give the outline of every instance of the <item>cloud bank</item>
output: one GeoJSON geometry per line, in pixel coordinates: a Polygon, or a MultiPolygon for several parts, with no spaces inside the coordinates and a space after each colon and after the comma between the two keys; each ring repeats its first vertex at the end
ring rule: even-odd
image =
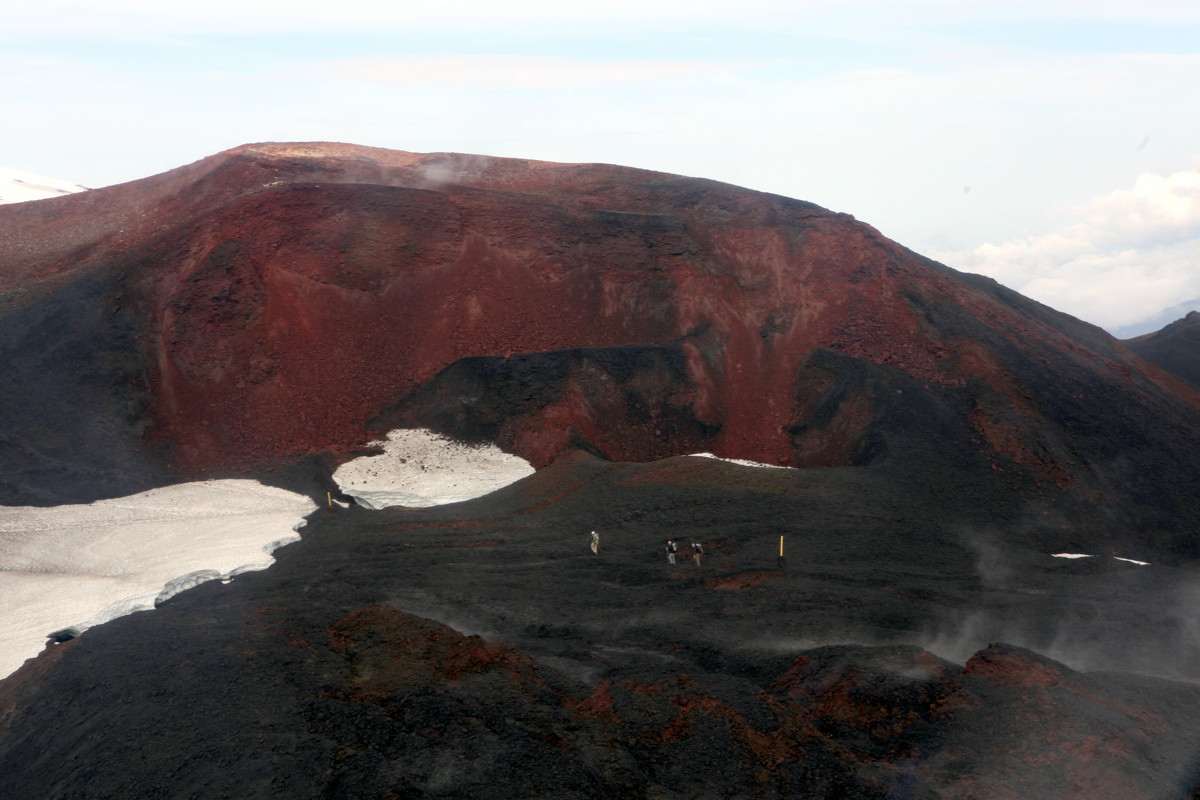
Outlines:
{"type": "Polygon", "coordinates": [[[1127,325],[1181,302],[1200,297],[1200,161],[1195,168],[1165,175],[1141,173],[1130,188],[1111,191],[1065,211],[1068,222],[1052,232],[1005,241],[999,244],[986,243],[972,249],[929,252],[930,256],[960,270],[984,274],[1038,301],[1110,329],[1127,325]]]}

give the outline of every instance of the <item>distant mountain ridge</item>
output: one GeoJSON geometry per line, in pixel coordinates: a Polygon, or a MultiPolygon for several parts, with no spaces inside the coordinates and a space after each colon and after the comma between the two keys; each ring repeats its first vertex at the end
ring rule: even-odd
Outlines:
{"type": "Polygon", "coordinates": [[[1194,387],[1200,390],[1200,311],[1190,311],[1182,318],[1153,333],[1138,337],[1127,342],[1130,349],[1185,380],[1194,387]]]}
{"type": "Polygon", "coordinates": [[[1139,321],[1111,329],[1111,334],[1120,339],[1132,339],[1156,332],[1168,325],[1187,316],[1191,312],[1200,311],[1200,298],[1194,298],[1162,310],[1139,321]]]}

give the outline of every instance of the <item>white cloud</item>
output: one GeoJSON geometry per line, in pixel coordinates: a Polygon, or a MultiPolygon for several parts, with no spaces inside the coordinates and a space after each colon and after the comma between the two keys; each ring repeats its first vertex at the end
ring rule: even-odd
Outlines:
{"type": "Polygon", "coordinates": [[[1142,248],[1162,243],[1168,244],[1200,238],[1200,171],[1190,170],[1165,176],[1149,173],[1139,175],[1132,189],[1115,191],[1094,199],[1079,209],[1085,228],[1096,231],[1102,244],[1109,247],[1133,247],[1142,248]]]}
{"type": "Polygon", "coordinates": [[[970,250],[931,252],[931,256],[958,269],[985,274],[1036,300],[1110,329],[1140,320],[1177,303],[1200,296],[1200,162],[1196,168],[1165,175],[1146,173],[1138,176],[1131,188],[1111,191],[1067,211],[1073,221],[1054,232],[1011,240],[998,244],[986,243],[970,250]]]}
{"type": "Polygon", "coordinates": [[[481,55],[436,55],[432,56],[379,56],[337,60],[316,65],[317,70],[339,78],[410,87],[464,86],[485,88],[522,89],[560,88],[610,83],[637,83],[689,76],[726,74],[750,64],[745,62],[665,61],[593,61],[531,56],[481,55]]]}

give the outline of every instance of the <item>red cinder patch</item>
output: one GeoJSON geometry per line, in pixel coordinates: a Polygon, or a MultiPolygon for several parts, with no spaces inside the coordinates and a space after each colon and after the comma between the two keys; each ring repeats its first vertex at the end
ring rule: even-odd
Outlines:
{"type": "Polygon", "coordinates": [[[778,570],[772,571],[762,570],[741,573],[733,576],[706,579],[701,584],[707,588],[721,590],[742,590],[783,579],[787,577],[786,573],[778,570]]]}

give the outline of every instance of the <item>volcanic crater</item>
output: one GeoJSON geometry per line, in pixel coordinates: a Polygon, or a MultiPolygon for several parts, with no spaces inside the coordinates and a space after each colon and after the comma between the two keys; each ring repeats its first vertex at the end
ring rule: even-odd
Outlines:
{"type": "MultiPolygon", "coordinates": [[[[1200,734],[1195,603],[1200,520],[1200,397],[1179,362],[906,249],[844,213],[716,182],[619,167],[301,143],[247,145],[142,181],[0,209],[0,502],[10,505],[74,504],[202,477],[251,477],[311,495],[322,508],[268,570],[199,585],[147,613],[117,619],[48,649],[0,685],[0,795],[18,797],[450,797],[1177,798],[1196,794],[1200,734]],[[422,428],[526,458],[538,471],[484,498],[432,508],[341,508],[333,471],[396,428],[422,428]],[[701,562],[664,563],[665,539],[706,544],[701,562]],[[1060,553],[1120,556],[1134,561],[1066,562],[1060,553]],[[688,456],[702,451],[764,467],[688,456]]],[[[1161,333],[1160,345],[1186,340],[1187,325],[1161,333]]]]}

